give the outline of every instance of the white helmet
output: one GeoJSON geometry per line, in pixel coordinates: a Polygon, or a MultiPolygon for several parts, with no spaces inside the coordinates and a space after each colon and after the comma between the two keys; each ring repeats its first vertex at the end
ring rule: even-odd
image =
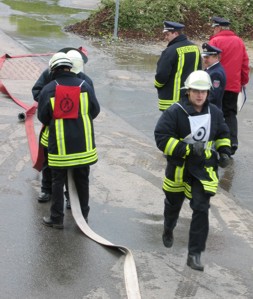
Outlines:
{"type": "Polygon", "coordinates": [[[73,65],[71,71],[77,74],[84,71],[84,62],[81,54],[76,50],[71,50],[67,52],[67,54],[68,58],[72,61],[73,65]]]}
{"type": "Polygon", "coordinates": [[[49,62],[49,67],[51,71],[56,69],[57,68],[61,66],[65,66],[71,68],[72,68],[73,64],[67,55],[68,54],[66,54],[62,52],[57,52],[57,53],[53,55],[49,62]]]}
{"type": "Polygon", "coordinates": [[[188,76],[188,77],[185,82],[185,84],[184,88],[186,89],[190,89],[190,88],[198,90],[209,90],[212,88],[212,84],[211,79],[209,75],[206,71],[198,70],[193,72],[188,76]]]}

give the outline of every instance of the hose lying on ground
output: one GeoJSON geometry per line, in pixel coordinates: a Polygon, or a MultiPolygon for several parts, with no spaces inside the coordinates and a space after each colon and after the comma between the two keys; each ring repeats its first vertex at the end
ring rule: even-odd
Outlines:
{"type": "Polygon", "coordinates": [[[125,254],[124,271],[125,283],[127,294],[128,299],[140,299],[141,297],[139,288],[136,268],[133,256],[130,250],[126,247],[119,245],[115,245],[97,234],[93,231],[91,229],[86,222],[82,214],[77,193],[73,179],[73,174],[71,168],[68,172],[68,183],[69,191],[71,206],[72,213],[75,220],[77,224],[84,234],[94,241],[102,245],[117,249],[125,254]]]}

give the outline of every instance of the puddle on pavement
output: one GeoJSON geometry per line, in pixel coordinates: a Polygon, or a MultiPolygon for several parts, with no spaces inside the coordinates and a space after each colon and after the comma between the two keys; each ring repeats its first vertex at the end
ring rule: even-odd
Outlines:
{"type": "Polygon", "coordinates": [[[156,64],[162,49],[161,43],[157,44],[148,44],[148,43],[140,45],[140,44],[133,42],[127,44],[125,41],[118,40],[110,42],[102,41],[97,41],[93,40],[92,44],[101,51],[105,51],[113,58],[115,62],[119,67],[129,71],[134,70],[132,71],[141,70],[155,73],[156,64]]]}
{"type": "Polygon", "coordinates": [[[74,8],[62,7],[58,6],[58,1],[20,1],[4,0],[0,2],[1,18],[1,26],[6,32],[10,31],[23,36],[50,37],[66,36],[62,29],[64,26],[75,23],[88,17],[89,11],[74,8]]]}
{"type": "MultiPolygon", "coordinates": [[[[64,31],[65,25],[73,24],[88,17],[90,12],[86,10],[59,6],[58,3],[64,4],[64,1],[22,1],[2,0],[0,3],[1,18],[0,25],[5,32],[24,45],[32,52],[37,53],[52,51],[56,51],[60,48],[67,45],[76,45],[78,37],[75,35],[64,31]]],[[[132,72],[146,72],[154,74],[157,60],[163,47],[148,45],[143,45],[141,49],[139,44],[127,44],[122,41],[114,41],[110,42],[106,40],[102,41],[95,38],[90,40],[88,37],[90,44],[102,53],[103,52],[112,59],[110,63],[117,66],[116,69],[132,72]]]]}

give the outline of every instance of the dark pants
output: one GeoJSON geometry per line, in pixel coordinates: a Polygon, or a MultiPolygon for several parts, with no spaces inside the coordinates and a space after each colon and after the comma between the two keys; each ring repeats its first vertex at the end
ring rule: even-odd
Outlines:
{"type": "MultiPolygon", "coordinates": [[[[193,254],[200,253],[205,250],[205,246],[208,235],[209,230],[209,226],[208,211],[210,207],[210,195],[206,194],[201,183],[197,180],[193,180],[192,187],[192,198],[190,201],[190,206],[193,211],[191,223],[189,233],[189,237],[188,248],[189,254],[193,254]]],[[[165,197],[164,218],[164,226],[165,230],[169,230],[173,231],[176,225],[182,205],[184,201],[185,196],[183,192],[179,193],[175,193],[165,192],[166,198],[165,197]]]]}
{"type": "MultiPolygon", "coordinates": [[[[52,194],[51,217],[53,221],[59,222],[63,222],[64,212],[64,195],[63,188],[65,183],[67,179],[67,169],[52,169],[52,194]]],[[[75,184],[79,200],[82,213],[85,219],[88,217],[89,209],[89,175],[90,169],[89,165],[84,167],[76,168],[73,169],[73,177],[75,184]]]]}
{"type": "Polygon", "coordinates": [[[222,110],[224,115],[225,121],[226,122],[228,126],[230,131],[231,145],[234,146],[232,145],[238,146],[238,133],[237,114],[237,103],[238,93],[233,92],[229,91],[225,91],[224,94],[222,101],[222,110]]]}
{"type": "MultiPolygon", "coordinates": [[[[41,191],[41,192],[49,194],[52,194],[52,171],[50,167],[48,165],[48,150],[45,146],[44,148],[44,158],[42,172],[41,191]]],[[[65,188],[68,196],[68,189],[67,178],[66,176],[65,188]]]]}
{"type": "Polygon", "coordinates": [[[48,165],[48,151],[46,147],[44,147],[44,158],[42,172],[41,190],[41,192],[49,194],[52,194],[52,177],[51,170],[48,165]]]}

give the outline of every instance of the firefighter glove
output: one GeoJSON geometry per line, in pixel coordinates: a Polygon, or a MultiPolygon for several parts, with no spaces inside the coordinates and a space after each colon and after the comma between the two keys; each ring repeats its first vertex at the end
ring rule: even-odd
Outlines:
{"type": "Polygon", "coordinates": [[[230,158],[227,154],[223,153],[220,154],[219,165],[222,169],[223,168],[227,167],[230,163],[230,158]]]}
{"type": "Polygon", "coordinates": [[[193,144],[192,145],[192,155],[199,156],[199,157],[202,156],[204,149],[204,144],[205,146],[204,142],[199,141],[193,144]]]}

